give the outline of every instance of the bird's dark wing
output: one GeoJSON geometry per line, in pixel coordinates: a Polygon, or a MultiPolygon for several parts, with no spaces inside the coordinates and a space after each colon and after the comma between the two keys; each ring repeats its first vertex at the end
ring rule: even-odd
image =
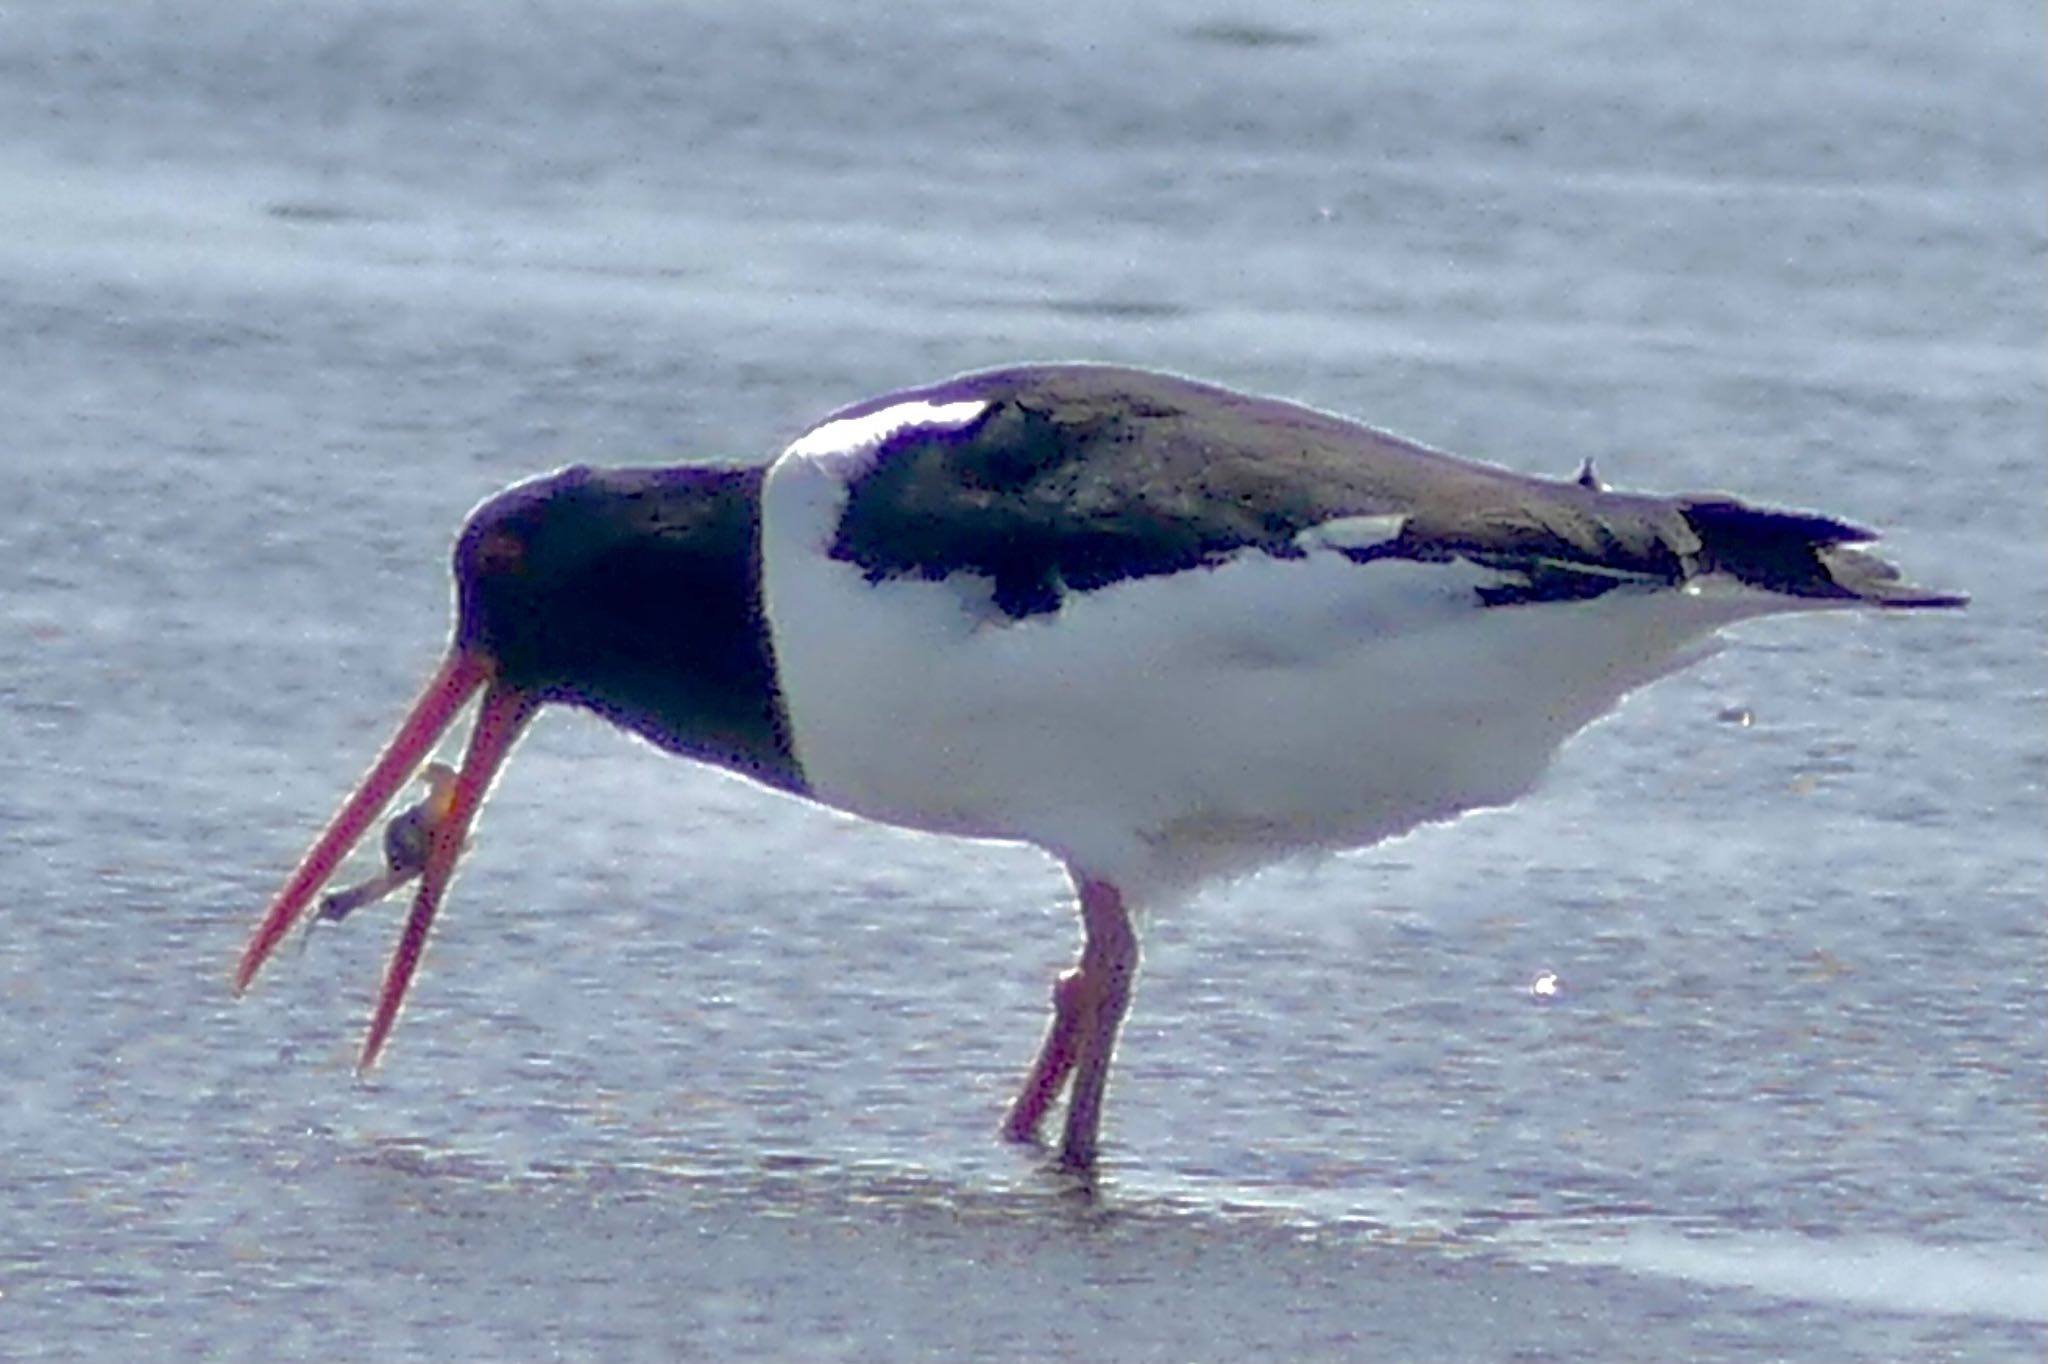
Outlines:
{"type": "Polygon", "coordinates": [[[1303,555],[1305,532],[1353,518],[1377,518],[1387,535],[1340,549],[1355,559],[1471,560],[1508,575],[1483,598],[1492,605],[1595,596],[1626,584],[1670,584],[1707,569],[1753,564],[1776,589],[1807,595],[1862,595],[1836,585],[1818,556],[1826,547],[1870,538],[1867,532],[1828,518],[1762,511],[1725,499],[1654,498],[1609,492],[1592,480],[1545,481],[1451,457],[1327,413],[1161,374],[1109,367],[1064,365],[983,372],[871,401],[836,416],[860,417],[898,403],[984,401],[988,406],[971,424],[952,430],[913,426],[886,441],[873,467],[854,481],[831,553],[878,579],[975,573],[993,581],[997,607],[1015,618],[1055,610],[1063,593],[1217,563],[1252,549],[1283,558],[1303,555]]]}

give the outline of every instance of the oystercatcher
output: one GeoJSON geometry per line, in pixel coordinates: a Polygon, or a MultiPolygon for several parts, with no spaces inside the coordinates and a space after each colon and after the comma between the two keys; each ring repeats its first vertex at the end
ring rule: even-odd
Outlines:
{"type": "Polygon", "coordinates": [[[1635,689],[1711,653],[1716,630],[1749,617],[1822,608],[1953,608],[1965,598],[1912,586],[1860,545],[1874,535],[1830,516],[1759,508],[1723,495],[1643,496],[1607,490],[1590,472],[1554,482],[1454,458],[1325,412],[1159,373],[1103,366],[1038,365],[975,373],[863,402],[829,417],[763,467],[568,468],[506,489],[473,512],[453,551],[458,607],[450,651],[396,736],[270,906],[235,973],[240,991],[475,693],[483,697],[454,786],[423,805],[429,844],[390,874],[421,881],[360,1056],[371,1066],[390,1032],[474,816],[526,723],[549,702],[584,707],[678,755],[735,770],[774,790],[913,829],[1032,843],[1062,861],[1076,888],[1085,939],[1077,966],[1055,984],[1048,1032],[1003,1127],[1029,1141],[1063,1091],[1069,1096],[1058,1160],[1080,1170],[1094,1164],[1108,1067],[1139,959],[1132,911],[1291,855],[1363,846],[1526,793],[1563,742],[1635,689]]]}

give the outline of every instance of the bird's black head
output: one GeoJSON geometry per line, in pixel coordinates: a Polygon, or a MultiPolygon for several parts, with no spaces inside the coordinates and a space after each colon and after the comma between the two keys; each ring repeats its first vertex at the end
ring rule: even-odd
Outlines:
{"type": "Polygon", "coordinates": [[[457,649],[489,661],[498,683],[543,699],[584,706],[669,748],[787,787],[796,781],[782,725],[758,583],[759,468],[592,468],[576,466],[506,489],[475,510],[458,539],[453,562],[458,602],[457,649]]]}
{"type": "Polygon", "coordinates": [[[359,1065],[373,1064],[393,1026],[471,826],[494,780],[535,712],[551,700],[585,706],[675,752],[735,769],[786,790],[803,790],[783,719],[759,588],[760,469],[592,469],[578,467],[515,486],[477,508],[459,537],[454,558],[459,614],[453,646],[380,756],[273,901],[236,968],[236,989],[245,989],[335,871],[472,700],[481,695],[459,774],[434,800],[417,897],[387,974],[359,1065]]]}

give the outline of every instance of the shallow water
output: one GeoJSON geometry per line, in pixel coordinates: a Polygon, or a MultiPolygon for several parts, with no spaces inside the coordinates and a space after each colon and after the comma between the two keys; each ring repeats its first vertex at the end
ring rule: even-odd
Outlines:
{"type": "Polygon", "coordinates": [[[1468,6],[1361,27],[1326,8],[1040,7],[1031,22],[931,5],[856,24],[791,5],[700,16],[635,4],[150,8],[52,2],[0,20],[0,641],[0,1136],[0,1356],[54,1357],[1242,1356],[2036,1358],[2048,1344],[2043,670],[2043,19],[2036,6],[1988,6],[1964,23],[1833,3],[1751,20],[1673,6],[1468,6]],[[283,955],[239,1005],[225,976],[267,895],[392,725],[445,638],[449,532],[495,486],[564,462],[760,456],[842,401],[1018,357],[1085,357],[1166,366],[1355,413],[1447,448],[1558,474],[1590,455],[1619,486],[1723,487],[1880,526],[1917,579],[1975,594],[1961,615],[1763,622],[1580,739],[1529,801],[1387,846],[1218,888],[1156,923],[1111,1105],[1104,1186],[1088,1200],[991,1134],[1074,938],[1061,881],[1038,854],[877,829],[688,767],[568,714],[539,725],[500,787],[391,1052],[367,1083],[349,1070],[396,916],[366,914],[283,955]]]}

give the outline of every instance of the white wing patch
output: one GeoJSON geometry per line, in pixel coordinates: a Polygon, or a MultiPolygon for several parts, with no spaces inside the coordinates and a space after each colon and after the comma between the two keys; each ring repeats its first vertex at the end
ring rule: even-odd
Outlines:
{"type": "Polygon", "coordinates": [[[1309,527],[1297,534],[1294,542],[1297,548],[1307,551],[1321,548],[1356,551],[1368,550],[1397,539],[1405,527],[1407,516],[1390,512],[1386,514],[1341,517],[1309,527]]]}
{"type": "Polygon", "coordinates": [[[771,465],[762,493],[764,575],[772,580],[779,566],[830,553],[854,482],[874,468],[884,445],[893,437],[910,429],[956,432],[977,421],[990,405],[982,399],[940,403],[917,400],[892,405],[867,414],[827,422],[793,441],[771,465]]]}
{"type": "Polygon", "coordinates": [[[810,461],[848,483],[873,468],[881,446],[894,435],[913,428],[950,432],[968,427],[988,409],[988,401],[971,399],[945,403],[917,400],[900,403],[860,416],[829,421],[804,434],[786,448],[778,464],[792,460],[810,461]]]}

